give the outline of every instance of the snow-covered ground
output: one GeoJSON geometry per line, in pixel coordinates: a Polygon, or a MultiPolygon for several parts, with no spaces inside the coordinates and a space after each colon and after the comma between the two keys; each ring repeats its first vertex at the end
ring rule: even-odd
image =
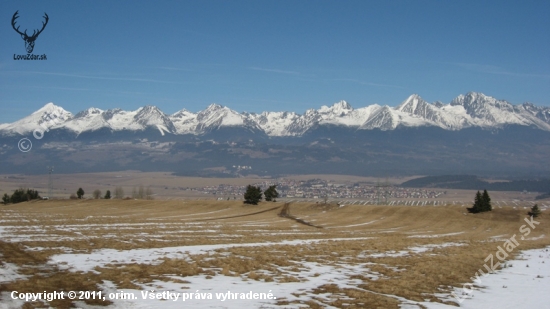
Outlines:
{"type": "MultiPolygon", "coordinates": [[[[180,284],[156,281],[148,286],[144,286],[144,290],[157,292],[170,291],[180,293],[179,301],[170,301],[150,299],[143,299],[142,291],[128,290],[123,292],[133,294],[136,299],[115,301],[113,308],[143,308],[162,307],[167,309],[172,308],[182,308],[182,293],[197,295],[212,295],[212,299],[185,299],[185,306],[191,308],[281,308],[273,303],[277,300],[231,299],[222,300],[229,293],[272,293],[273,297],[280,299],[284,298],[289,301],[298,300],[312,300],[310,292],[322,283],[336,283],[342,288],[357,288],[355,280],[348,278],[350,274],[364,273],[367,265],[341,265],[337,267],[305,262],[302,266],[310,270],[300,272],[300,277],[310,279],[302,282],[280,283],[249,280],[245,281],[241,277],[217,276],[207,279],[203,276],[196,276],[179,278],[191,282],[188,289],[182,289],[180,284]]],[[[550,299],[544,291],[550,290],[550,255],[549,248],[523,251],[518,259],[507,263],[513,267],[507,267],[497,273],[481,277],[481,282],[474,283],[481,288],[470,290],[471,286],[466,284],[466,290],[460,289],[455,292],[456,298],[450,295],[440,295],[440,298],[458,302],[462,308],[548,308],[550,299]]],[[[429,309],[457,308],[453,306],[430,302],[416,302],[393,296],[402,301],[402,309],[419,308],[421,304],[429,309]]],[[[344,295],[317,294],[316,297],[330,299],[344,295]]],[[[414,251],[425,251],[430,248],[410,248],[414,251]]],[[[300,308],[300,305],[285,305],[284,308],[300,308]]],[[[380,275],[374,272],[368,275],[375,279],[380,275]]],[[[110,291],[115,292],[120,291],[111,286],[110,291]]],[[[81,308],[86,308],[84,303],[81,308]]]]}
{"type": "MultiPolygon", "coordinates": [[[[218,275],[214,276],[199,275],[182,277],[175,275],[169,277],[189,283],[178,283],[157,280],[147,284],[142,284],[142,290],[120,290],[111,282],[106,281],[102,287],[106,297],[114,303],[107,308],[234,308],[282,308],[276,304],[277,300],[298,301],[315,301],[313,296],[318,299],[342,299],[346,295],[330,294],[313,294],[313,290],[322,284],[336,284],[341,288],[357,289],[362,280],[349,278],[353,275],[361,273],[375,280],[384,275],[369,270],[369,264],[346,264],[328,265],[303,261],[299,271],[294,273],[288,269],[282,269],[285,273],[295,276],[301,282],[267,282],[248,279],[245,275],[237,276],[218,275]]],[[[545,293],[550,287],[550,248],[523,251],[517,260],[507,262],[508,267],[504,268],[496,273],[480,277],[481,281],[473,282],[476,287],[472,289],[472,285],[465,285],[465,289],[455,289],[455,296],[444,294],[436,295],[443,300],[449,300],[460,304],[460,308],[546,308],[550,299],[545,293]]],[[[129,250],[123,251],[108,249],[99,250],[89,254],[65,254],[53,256],[50,263],[61,265],[73,271],[92,271],[95,266],[103,267],[115,260],[119,263],[159,263],[164,258],[179,258],[186,259],[189,255],[203,254],[230,247],[288,245],[302,245],[326,240],[286,241],[279,243],[264,243],[221,245],[208,245],[129,250]]],[[[393,295],[386,295],[402,302],[401,308],[407,309],[427,307],[429,309],[457,308],[450,305],[432,302],[417,302],[393,295]]],[[[10,295],[4,292],[2,296],[5,303],[0,304],[0,308],[18,308],[21,304],[21,300],[11,300],[10,295]]],[[[426,245],[409,248],[397,254],[403,255],[429,251],[438,246],[426,245]]],[[[7,264],[0,272],[13,278],[18,277],[17,268],[7,264]]],[[[75,302],[81,308],[96,308],[81,302],[75,302]]],[[[290,304],[283,308],[303,308],[301,304],[290,304]]],[[[447,243],[443,246],[456,246],[462,244],[456,243],[447,243]]],[[[381,255],[392,256],[396,252],[388,252],[381,255]]],[[[333,308],[323,303],[318,303],[325,308],[333,308]]]]}
{"type": "MultiPolygon", "coordinates": [[[[454,297],[447,297],[447,299],[458,301],[461,308],[471,309],[488,308],[497,308],[502,309],[511,308],[550,308],[550,295],[547,294],[550,289],[550,248],[538,249],[522,251],[517,260],[506,262],[510,267],[504,268],[496,274],[490,274],[485,276],[481,276],[479,282],[471,282],[476,286],[481,287],[472,289],[472,285],[467,285],[462,289],[457,289],[455,293],[459,300],[454,297]]],[[[439,309],[456,308],[453,306],[445,305],[438,303],[422,303],[429,309],[439,309]]]]}

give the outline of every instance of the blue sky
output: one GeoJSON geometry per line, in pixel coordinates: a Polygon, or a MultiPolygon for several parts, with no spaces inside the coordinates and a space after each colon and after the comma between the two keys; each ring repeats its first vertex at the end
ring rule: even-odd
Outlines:
{"type": "Polygon", "coordinates": [[[394,106],[416,92],[429,102],[438,100],[448,103],[459,94],[476,91],[517,104],[527,101],[550,107],[550,1],[306,1],[266,0],[244,1],[0,1],[0,123],[16,121],[51,101],[74,113],[93,106],[103,109],[118,108],[133,110],[145,105],[156,105],[169,115],[183,108],[196,112],[215,102],[235,110],[253,112],[286,110],[299,112],[345,100],[357,108],[375,103],[394,106]],[[20,18],[16,22],[22,29],[40,29],[45,11],[50,17],[49,23],[37,39],[33,54],[47,54],[47,61],[14,61],[14,54],[25,54],[24,40],[10,26],[12,16],[18,9],[20,18]]]}

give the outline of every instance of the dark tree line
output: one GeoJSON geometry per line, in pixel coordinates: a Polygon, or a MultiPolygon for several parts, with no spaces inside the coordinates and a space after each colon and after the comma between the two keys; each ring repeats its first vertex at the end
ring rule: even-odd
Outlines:
{"type": "Polygon", "coordinates": [[[11,196],[9,196],[6,192],[2,198],[2,200],[4,204],[13,203],[18,203],[32,200],[37,199],[41,199],[40,195],[39,194],[37,190],[19,188],[15,190],[11,196]]]}

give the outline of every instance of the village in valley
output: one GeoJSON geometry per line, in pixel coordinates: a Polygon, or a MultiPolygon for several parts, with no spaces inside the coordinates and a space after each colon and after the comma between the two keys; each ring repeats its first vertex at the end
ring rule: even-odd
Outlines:
{"type": "MultiPolygon", "coordinates": [[[[327,198],[332,200],[337,199],[352,199],[371,200],[395,198],[410,199],[436,199],[447,192],[443,190],[439,190],[418,188],[402,188],[389,183],[387,181],[375,183],[357,182],[345,182],[338,183],[320,179],[300,180],[280,178],[275,181],[267,180],[253,185],[267,188],[272,185],[277,185],[277,190],[280,198],[297,199],[323,199],[327,198]]],[[[215,196],[221,199],[240,199],[246,190],[246,186],[242,186],[226,184],[221,184],[216,186],[205,186],[201,188],[188,188],[180,187],[179,190],[189,190],[199,192],[209,196],[215,196]]]]}

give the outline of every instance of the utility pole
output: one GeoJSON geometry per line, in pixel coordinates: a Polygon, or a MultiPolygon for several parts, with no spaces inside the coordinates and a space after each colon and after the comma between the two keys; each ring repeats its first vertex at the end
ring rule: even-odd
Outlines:
{"type": "Polygon", "coordinates": [[[49,172],[48,189],[48,198],[51,199],[52,199],[52,192],[53,186],[52,177],[52,173],[54,170],[54,166],[47,166],[48,172],[49,172]]]}
{"type": "Polygon", "coordinates": [[[388,202],[388,196],[389,194],[388,189],[390,186],[388,179],[386,177],[386,181],[382,184],[378,178],[378,180],[376,185],[377,191],[377,205],[387,204],[388,202]],[[382,198],[384,199],[383,204],[382,202],[382,198]]]}

